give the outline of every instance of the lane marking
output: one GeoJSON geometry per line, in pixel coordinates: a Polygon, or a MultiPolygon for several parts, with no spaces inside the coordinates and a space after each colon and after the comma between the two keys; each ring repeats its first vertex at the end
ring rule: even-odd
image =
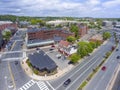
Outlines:
{"type": "MultiPolygon", "coordinates": [[[[70,78],[76,74],[78,71],[79,73],[79,69],[80,70],[85,66],[92,61],[94,60],[92,59],[99,57],[96,55],[98,55],[105,50],[103,48],[103,51],[99,52],[94,56],[85,64],[82,66],[76,71],[71,75],[68,77],[70,78]]],[[[55,88],[57,89],[61,86],[62,86],[63,83],[62,83],[57,87],[55,88]]],[[[96,61],[97,61],[97,60],[96,59],[96,61]]],[[[80,65],[80,64],[79,63],[79,65],[80,65]]],[[[77,66],[76,65],[76,67],[77,67],[77,66]]]]}
{"type": "Polygon", "coordinates": [[[8,60],[8,67],[10,74],[12,81],[14,89],[16,89],[16,86],[14,76],[11,69],[10,62],[8,60]]]}
{"type": "Polygon", "coordinates": [[[54,90],[55,90],[51,84],[47,81],[45,82],[54,90]]]}
{"type": "Polygon", "coordinates": [[[99,57],[95,62],[90,65],[85,71],[72,82],[65,90],[69,90],[67,89],[71,87],[69,86],[72,86],[78,79],[84,75],[84,73],[86,73],[96,62],[97,64],[99,57]]]}

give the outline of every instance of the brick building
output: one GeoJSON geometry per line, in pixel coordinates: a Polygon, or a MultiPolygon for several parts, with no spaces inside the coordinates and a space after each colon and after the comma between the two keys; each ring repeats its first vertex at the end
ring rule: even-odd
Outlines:
{"type": "Polygon", "coordinates": [[[18,28],[17,29],[17,24],[9,21],[0,21],[0,32],[6,29],[7,27],[10,31],[11,29],[12,34],[14,34],[18,28]]]}
{"type": "Polygon", "coordinates": [[[82,23],[78,25],[79,29],[79,33],[78,31],[80,37],[81,37],[88,33],[88,26],[84,24],[82,24],[82,23]]]}
{"type": "Polygon", "coordinates": [[[0,47],[3,47],[5,43],[2,37],[2,32],[7,29],[9,29],[11,31],[12,35],[16,32],[18,28],[17,29],[17,24],[10,21],[0,21],[0,47]]]}
{"type": "Polygon", "coordinates": [[[52,29],[54,30],[45,28],[41,28],[39,29],[35,28],[33,29],[29,29],[28,32],[28,40],[40,39],[44,40],[49,39],[53,39],[55,37],[62,37],[62,39],[65,39],[69,36],[74,36],[74,33],[71,33],[71,32],[60,29],[52,29]]]}
{"type": "MultiPolygon", "coordinates": [[[[67,40],[65,39],[69,36],[74,36],[76,35],[68,30],[65,30],[61,28],[50,29],[46,28],[29,28],[27,31],[27,43],[28,47],[38,46],[46,44],[53,44],[55,42],[56,43],[62,40],[67,40]]],[[[87,25],[83,24],[81,24],[77,26],[79,26],[79,32],[78,33],[80,37],[84,36],[86,33],[87,35],[88,29],[87,25]]]]}

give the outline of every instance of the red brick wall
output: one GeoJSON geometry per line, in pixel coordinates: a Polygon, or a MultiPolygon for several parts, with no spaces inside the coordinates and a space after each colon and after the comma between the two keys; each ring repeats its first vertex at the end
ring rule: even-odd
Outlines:
{"type": "Polygon", "coordinates": [[[79,35],[80,37],[81,35],[81,37],[88,33],[88,29],[87,25],[82,25],[80,26],[79,27],[79,33],[78,31],[79,35]]]}
{"type": "Polygon", "coordinates": [[[46,30],[48,31],[40,30],[42,31],[28,33],[28,39],[43,39],[41,40],[50,39],[54,39],[52,38],[56,35],[57,36],[59,36],[65,39],[69,36],[74,36],[74,34],[72,33],[65,33],[61,30],[46,30]]]}

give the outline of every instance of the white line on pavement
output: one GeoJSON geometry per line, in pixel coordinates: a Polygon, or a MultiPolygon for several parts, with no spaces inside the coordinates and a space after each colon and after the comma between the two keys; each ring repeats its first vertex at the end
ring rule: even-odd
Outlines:
{"type": "MultiPolygon", "coordinates": [[[[76,74],[78,71],[79,73],[79,69],[80,70],[90,62],[91,62],[92,59],[96,58],[96,56],[100,54],[99,53],[95,56],[93,56],[87,63],[82,66],[76,71],[71,75],[67,78],[70,78],[76,74]]],[[[55,88],[57,89],[64,83],[62,83],[57,87],[55,88]]],[[[77,67],[77,66],[76,65],[76,67],[77,67]]]]}
{"type": "Polygon", "coordinates": [[[69,87],[76,82],[79,78],[83,76],[85,72],[86,73],[97,61],[98,63],[99,57],[95,62],[90,65],[89,68],[88,68],[79,76],[68,86],[65,90],[68,90],[69,87]]]}
{"type": "Polygon", "coordinates": [[[55,90],[51,84],[47,81],[45,82],[54,90],[55,90]]]}

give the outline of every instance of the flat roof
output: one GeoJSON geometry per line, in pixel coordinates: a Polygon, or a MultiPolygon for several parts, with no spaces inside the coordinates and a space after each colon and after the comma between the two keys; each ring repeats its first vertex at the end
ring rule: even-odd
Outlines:
{"type": "Polygon", "coordinates": [[[55,30],[64,30],[61,28],[53,28],[53,29],[45,27],[41,27],[43,28],[32,28],[27,30],[28,33],[36,32],[41,31],[49,31],[52,30],[50,31],[55,30]]]}
{"type": "Polygon", "coordinates": [[[27,43],[27,47],[33,47],[43,45],[50,44],[54,43],[54,40],[45,40],[36,39],[32,40],[28,40],[27,43]]]}
{"type": "Polygon", "coordinates": [[[36,67],[40,70],[46,69],[50,71],[57,68],[57,66],[55,62],[46,54],[41,50],[40,51],[32,54],[29,54],[28,57],[32,65],[36,67]]]}

